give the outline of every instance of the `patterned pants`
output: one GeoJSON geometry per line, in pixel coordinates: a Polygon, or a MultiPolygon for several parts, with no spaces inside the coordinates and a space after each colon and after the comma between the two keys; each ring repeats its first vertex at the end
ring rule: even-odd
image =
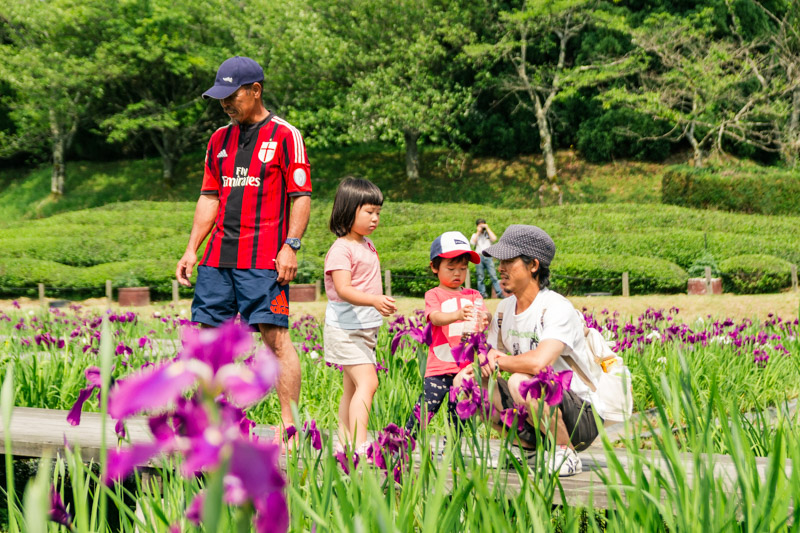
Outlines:
{"type": "MultiPolygon", "coordinates": [[[[450,423],[458,434],[460,427],[460,420],[456,412],[456,402],[450,402],[449,397],[450,388],[452,387],[455,374],[446,374],[437,376],[425,377],[423,381],[423,392],[420,396],[416,405],[420,407],[420,416],[423,417],[422,410],[422,403],[424,399],[428,415],[430,417],[434,416],[446,400],[448,404],[448,412],[450,423]]],[[[415,435],[419,427],[419,422],[412,411],[405,427],[408,431],[415,435]]]]}

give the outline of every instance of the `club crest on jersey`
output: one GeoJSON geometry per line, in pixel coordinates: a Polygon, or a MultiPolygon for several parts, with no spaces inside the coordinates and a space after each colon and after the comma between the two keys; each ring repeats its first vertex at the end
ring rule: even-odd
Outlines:
{"type": "Polygon", "coordinates": [[[273,158],[277,147],[277,142],[269,141],[262,142],[262,143],[258,153],[258,158],[262,163],[266,163],[270,162],[273,158]]]}

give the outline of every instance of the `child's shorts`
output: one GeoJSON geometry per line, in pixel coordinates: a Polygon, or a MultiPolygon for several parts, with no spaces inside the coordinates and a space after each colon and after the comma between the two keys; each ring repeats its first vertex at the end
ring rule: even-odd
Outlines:
{"type": "Polygon", "coordinates": [[[379,327],[360,329],[346,330],[325,323],[323,334],[325,361],[332,364],[345,365],[376,364],[376,348],[379,327]]]}

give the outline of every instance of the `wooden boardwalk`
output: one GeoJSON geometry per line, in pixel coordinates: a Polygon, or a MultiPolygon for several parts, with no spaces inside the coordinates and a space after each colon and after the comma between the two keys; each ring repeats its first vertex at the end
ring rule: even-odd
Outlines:
{"type": "MultiPolygon", "coordinates": [[[[80,446],[83,459],[87,461],[95,461],[99,459],[101,443],[101,416],[97,413],[83,413],[80,426],[72,427],[66,420],[67,411],[46,409],[16,407],[13,411],[10,428],[12,453],[16,456],[35,457],[63,452],[65,442],[72,446],[80,446]]],[[[597,443],[579,454],[583,463],[583,472],[575,476],[560,479],[566,504],[608,509],[609,504],[601,476],[608,468],[606,452],[597,443]]],[[[720,479],[730,493],[737,493],[737,474],[730,456],[716,455],[712,458],[715,479],[720,479]]],[[[506,491],[514,493],[520,491],[520,479],[514,470],[490,468],[489,472],[494,482],[502,483],[506,491]]],[[[145,417],[134,417],[127,421],[128,435],[133,443],[148,442],[152,440],[145,417]]],[[[617,459],[632,477],[640,475],[626,450],[619,449],[614,452],[617,459]]],[[[109,447],[116,447],[117,437],[114,431],[114,421],[108,417],[106,425],[106,441],[109,447]]],[[[694,475],[694,462],[692,454],[684,454],[683,467],[689,477],[694,475]]],[[[764,480],[769,458],[756,458],[759,477],[764,480]]],[[[653,451],[650,463],[658,469],[668,470],[668,465],[653,451]]],[[[256,426],[256,433],[263,437],[272,438],[274,432],[266,426],[256,426]]],[[[5,453],[5,431],[0,425],[0,450],[5,453]]],[[[495,458],[499,452],[499,442],[495,441],[491,444],[492,454],[495,458]]],[[[609,436],[617,435],[621,429],[621,424],[608,429],[609,436]]],[[[785,466],[787,475],[791,475],[792,462],[788,461],[785,466]]],[[[561,494],[557,492],[554,503],[562,503],[561,494]]]]}

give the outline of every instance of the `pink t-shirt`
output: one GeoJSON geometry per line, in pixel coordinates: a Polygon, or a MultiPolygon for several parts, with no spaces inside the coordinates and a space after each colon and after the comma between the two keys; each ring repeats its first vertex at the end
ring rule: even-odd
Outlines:
{"type": "MultiPolygon", "coordinates": [[[[460,321],[444,326],[432,326],[432,343],[429,351],[426,368],[425,377],[447,374],[454,374],[470,363],[457,364],[452,356],[451,347],[457,346],[461,341],[462,333],[469,332],[474,328],[474,323],[460,321]]],[[[439,311],[446,312],[453,312],[471,303],[476,310],[487,312],[483,298],[477,290],[463,288],[458,292],[436,287],[425,293],[425,314],[428,319],[431,313],[439,311]]]]}
{"type": "Polygon", "coordinates": [[[326,310],[326,324],[330,324],[343,329],[357,329],[377,327],[383,323],[383,316],[372,306],[355,306],[342,300],[336,292],[331,273],[336,270],[348,270],[351,274],[351,283],[354,288],[364,293],[382,295],[382,283],[379,258],[373,242],[367,237],[360,243],[341,237],[333,243],[326,256],[324,267],[325,274],[324,278],[328,304],[326,310]]]}

